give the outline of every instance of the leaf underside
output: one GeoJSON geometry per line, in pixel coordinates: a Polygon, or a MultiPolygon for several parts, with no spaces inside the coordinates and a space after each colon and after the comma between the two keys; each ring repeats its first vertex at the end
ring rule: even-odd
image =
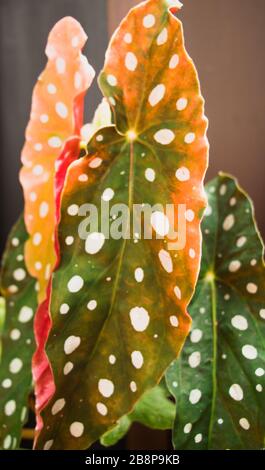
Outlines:
{"type": "Polygon", "coordinates": [[[53,325],[47,345],[47,353],[52,366],[56,388],[55,395],[43,412],[44,428],[38,439],[37,448],[66,449],[86,448],[122,417],[130,412],[143,393],[157,384],[166,368],[179,353],[190,327],[190,319],[185,309],[193,293],[200,262],[201,239],[199,230],[201,214],[205,205],[202,183],[207,164],[208,148],[205,135],[207,123],[203,113],[203,104],[195,68],[184,48],[181,23],[170,13],[164,1],[147,1],[131,11],[115,34],[106,56],[106,62],[100,78],[100,85],[112,108],[116,126],[100,129],[88,144],[88,155],[78,160],[69,170],[63,195],[59,240],[62,251],[61,263],[53,278],[51,308],[53,325]],[[78,229],[80,222],[85,223],[85,213],[78,217],[78,208],[85,203],[93,203],[101,215],[101,201],[110,198],[112,222],[120,223],[115,203],[127,204],[131,215],[133,204],[175,204],[175,231],[177,227],[178,204],[186,204],[190,216],[187,225],[187,243],[183,249],[168,251],[167,237],[144,239],[133,232],[128,240],[108,238],[101,231],[95,243],[103,242],[101,248],[94,251],[94,242],[89,237],[85,240],[79,238],[78,229]]]}
{"type": "Polygon", "coordinates": [[[5,319],[0,340],[2,347],[2,356],[0,362],[0,448],[9,449],[19,447],[22,426],[26,419],[28,396],[32,388],[31,360],[35,345],[33,334],[33,318],[37,303],[37,294],[35,288],[35,281],[27,272],[24,261],[24,245],[28,237],[22,215],[10,234],[3,260],[1,276],[1,293],[5,300],[6,308],[5,319]]]}
{"type": "Polygon", "coordinates": [[[265,350],[264,346],[265,324],[265,274],[262,243],[254,219],[252,203],[233,178],[226,175],[221,175],[207,185],[209,204],[202,226],[203,230],[203,256],[200,276],[195,295],[189,310],[193,320],[192,332],[179,359],[172,364],[167,373],[167,381],[170,389],[176,400],[177,412],[173,436],[175,449],[258,449],[264,446],[265,420],[264,388],[265,384],[265,350]]]}

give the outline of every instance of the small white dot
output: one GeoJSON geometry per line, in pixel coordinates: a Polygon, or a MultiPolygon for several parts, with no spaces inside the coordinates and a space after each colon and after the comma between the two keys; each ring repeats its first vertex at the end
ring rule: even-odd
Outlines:
{"type": "Polygon", "coordinates": [[[103,405],[105,404],[98,402],[100,403],[97,403],[96,407],[99,414],[103,415],[101,416],[106,416],[108,412],[108,410],[106,406],[107,405],[103,405]]]}
{"type": "Polygon", "coordinates": [[[156,142],[162,145],[168,145],[174,141],[175,139],[175,135],[173,131],[169,129],[161,129],[155,133],[154,138],[156,142]]]}
{"type": "Polygon", "coordinates": [[[180,111],[184,110],[187,106],[188,100],[185,98],[181,98],[177,101],[176,106],[178,111],[180,111]]]}
{"type": "Polygon", "coordinates": [[[63,314],[63,315],[68,313],[70,309],[69,305],[65,303],[63,303],[60,307],[60,313],[63,314]]]}
{"type": "Polygon", "coordinates": [[[164,28],[158,36],[157,39],[157,45],[159,46],[163,45],[167,42],[168,38],[168,33],[167,28],[164,28]]]}
{"type": "Polygon", "coordinates": [[[23,364],[21,360],[22,359],[16,358],[10,362],[9,367],[10,372],[14,374],[19,373],[22,368],[23,364]]]}
{"type": "Polygon", "coordinates": [[[111,201],[109,200],[113,199],[115,193],[114,193],[113,189],[109,188],[106,188],[103,193],[102,196],[102,200],[104,200],[106,202],[111,201]]]}
{"type": "Polygon", "coordinates": [[[246,287],[246,290],[251,294],[256,294],[258,290],[258,288],[256,284],[252,283],[248,283],[246,287]]]}
{"type": "Polygon", "coordinates": [[[63,74],[64,73],[66,68],[66,64],[64,59],[60,57],[59,56],[56,60],[56,67],[57,71],[59,74],[63,74]]]}
{"type": "Polygon", "coordinates": [[[112,85],[113,87],[117,85],[117,78],[113,75],[108,75],[107,77],[107,81],[111,87],[112,85]]]}
{"type": "Polygon", "coordinates": [[[62,102],[57,102],[55,107],[56,109],[57,114],[63,119],[67,118],[68,114],[68,109],[66,105],[62,102]]]}
{"type": "Polygon", "coordinates": [[[245,430],[249,430],[250,429],[250,425],[249,421],[245,418],[241,418],[239,421],[240,426],[245,430]]]}
{"type": "Polygon", "coordinates": [[[233,214],[229,214],[225,219],[223,223],[223,228],[225,231],[229,231],[234,225],[235,221],[235,218],[233,214]]]}
{"type": "Polygon", "coordinates": [[[171,315],[173,316],[170,316],[170,322],[173,327],[176,328],[179,326],[179,322],[177,317],[175,315],[171,315]]]}
{"type": "Polygon", "coordinates": [[[82,435],[84,432],[84,427],[83,423],[79,422],[73,422],[70,426],[70,428],[69,429],[72,436],[77,438],[82,436],[82,435]]]}
{"type": "Polygon", "coordinates": [[[184,427],[183,431],[185,434],[189,434],[190,433],[192,429],[192,425],[191,423],[187,423],[184,427]]]}
{"type": "Polygon", "coordinates": [[[152,107],[156,106],[164,97],[165,96],[166,88],[164,84],[160,84],[156,86],[151,92],[148,99],[149,102],[152,107]]]}
{"type": "Polygon", "coordinates": [[[67,212],[70,216],[75,216],[77,215],[79,210],[79,206],[76,204],[72,204],[72,205],[68,207],[67,212]]]}
{"type": "Polygon", "coordinates": [[[193,133],[188,133],[187,135],[186,133],[184,140],[186,144],[190,144],[194,142],[195,138],[195,134],[193,133]]]}
{"type": "Polygon", "coordinates": [[[49,450],[52,446],[54,441],[52,440],[48,440],[44,445],[43,449],[45,450],[49,450]]]}
{"type": "Polygon", "coordinates": [[[88,310],[92,311],[96,309],[97,305],[97,301],[95,300],[90,300],[87,305],[88,310]]]}
{"type": "Polygon", "coordinates": [[[190,172],[187,168],[183,167],[180,167],[176,172],[176,177],[179,181],[184,182],[189,180],[190,178],[190,172]]]}
{"type": "Polygon", "coordinates": [[[67,285],[69,292],[73,293],[77,293],[78,292],[83,288],[84,284],[84,282],[83,278],[77,275],[74,275],[69,281],[67,285]]]}
{"type": "Polygon", "coordinates": [[[145,177],[147,181],[152,182],[155,180],[156,176],[155,171],[151,168],[147,168],[145,171],[145,177]]]}
{"type": "Polygon", "coordinates": [[[80,176],[79,174],[78,180],[81,182],[87,182],[88,180],[88,176],[85,174],[81,174],[80,176]]]}
{"type": "Polygon", "coordinates": [[[247,239],[245,236],[241,236],[237,241],[236,244],[238,248],[240,248],[246,243],[247,239]]]}
{"type": "Polygon", "coordinates": [[[79,38],[78,36],[74,36],[71,41],[72,47],[74,47],[74,48],[78,47],[79,43],[79,38]]]}
{"type": "Polygon", "coordinates": [[[255,372],[255,375],[259,377],[263,376],[265,373],[264,369],[262,368],[257,368],[255,372]]]}
{"type": "Polygon", "coordinates": [[[124,37],[124,41],[128,44],[131,44],[132,42],[132,35],[130,33],[126,33],[124,37]]]}
{"type": "Polygon", "coordinates": [[[174,54],[170,60],[169,64],[169,68],[171,69],[175,69],[179,63],[179,56],[176,54],[174,54]]]}
{"type": "Polygon", "coordinates": [[[10,400],[5,404],[4,411],[6,416],[10,416],[15,412],[16,408],[16,404],[15,400],[10,400]]]}
{"type": "Polygon", "coordinates": [[[67,246],[71,246],[74,242],[74,237],[72,236],[67,236],[65,240],[65,242],[67,246]]]}
{"type": "Polygon", "coordinates": [[[200,443],[202,440],[202,434],[197,434],[194,438],[195,443],[200,443]]]}
{"type": "Polygon", "coordinates": [[[90,168],[95,169],[99,167],[102,163],[102,159],[97,157],[95,158],[94,158],[90,161],[89,166],[90,168]]]}
{"type": "Polygon", "coordinates": [[[261,309],[259,312],[260,317],[263,319],[265,319],[265,309],[261,309]]]}
{"type": "Polygon", "coordinates": [[[233,384],[229,389],[229,395],[236,401],[240,401],[242,400],[244,395],[241,386],[237,384],[233,384]]]}
{"type": "Polygon", "coordinates": [[[109,363],[113,365],[115,364],[116,360],[116,359],[115,355],[110,355],[109,358],[109,363]]]}
{"type": "Polygon", "coordinates": [[[128,70],[133,72],[134,71],[136,70],[138,64],[138,60],[135,54],[131,52],[128,52],[126,55],[125,61],[125,65],[128,70]]]}
{"type": "Polygon", "coordinates": [[[102,396],[103,396],[106,398],[108,398],[113,395],[114,391],[114,385],[112,381],[108,379],[100,379],[98,383],[98,389],[102,396]]]}
{"type": "Polygon", "coordinates": [[[258,354],[257,350],[254,346],[250,345],[244,345],[242,348],[242,353],[244,357],[250,360],[253,360],[257,358],[258,354]]]}
{"type": "Polygon", "coordinates": [[[48,144],[51,148],[60,148],[62,146],[62,142],[60,138],[58,136],[54,136],[50,138],[49,137],[48,144]]]}
{"type": "Polygon", "coordinates": [[[156,21],[155,17],[153,16],[155,15],[150,14],[148,15],[146,15],[143,20],[143,25],[144,27],[149,29],[150,28],[154,26],[156,21]]]}
{"type": "Polygon", "coordinates": [[[134,274],[135,280],[139,283],[141,283],[143,281],[144,277],[144,272],[142,268],[138,267],[137,269],[136,267],[134,274]]]}
{"type": "Polygon", "coordinates": [[[56,93],[57,91],[57,89],[55,85],[51,83],[47,86],[48,93],[52,95],[56,93]]]}
{"type": "Polygon", "coordinates": [[[37,232],[33,235],[33,243],[35,246],[39,246],[42,240],[42,236],[41,233],[37,232]]]}
{"type": "Polygon", "coordinates": [[[38,152],[39,152],[43,149],[43,145],[41,143],[37,143],[34,145],[34,149],[38,152]]]}
{"type": "Polygon", "coordinates": [[[133,351],[131,354],[131,360],[133,365],[136,369],[140,369],[143,366],[144,360],[142,353],[139,351],[133,351]]]}
{"type": "Polygon", "coordinates": [[[42,165],[36,165],[35,167],[34,165],[32,172],[35,176],[39,176],[42,175],[44,170],[42,165]]]}
{"type": "Polygon", "coordinates": [[[62,397],[61,399],[56,400],[56,401],[53,405],[51,411],[52,415],[54,415],[60,412],[64,407],[66,402],[65,401],[62,397]]]}
{"type": "Polygon", "coordinates": [[[64,375],[68,375],[70,373],[74,366],[72,362],[71,363],[70,361],[66,363],[63,370],[64,374],[64,375]]]}
{"type": "Polygon", "coordinates": [[[133,380],[130,384],[130,388],[133,393],[135,393],[137,390],[137,386],[135,382],[133,380]]]}
{"type": "Polygon", "coordinates": [[[189,395],[189,400],[191,404],[196,404],[200,401],[202,394],[200,390],[198,389],[195,389],[191,390],[191,391],[189,395]]]}
{"type": "Polygon", "coordinates": [[[67,338],[64,343],[64,353],[68,355],[75,351],[80,345],[81,341],[81,337],[72,335],[67,338]]]}

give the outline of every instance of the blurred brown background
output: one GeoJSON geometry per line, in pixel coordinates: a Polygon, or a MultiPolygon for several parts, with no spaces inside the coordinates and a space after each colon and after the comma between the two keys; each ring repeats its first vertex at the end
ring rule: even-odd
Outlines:
{"type": "MultiPolygon", "coordinates": [[[[265,108],[264,78],[265,74],[264,48],[265,40],[265,0],[182,0],[184,6],[178,16],[183,21],[187,49],[198,69],[203,95],[206,100],[206,113],[210,122],[208,135],[210,142],[210,167],[206,179],[216,175],[219,170],[229,172],[238,177],[240,183],[249,193],[254,200],[258,222],[261,232],[265,235],[264,189],[265,183],[265,132],[263,123],[265,108]]],[[[108,38],[131,7],[137,4],[138,0],[0,0],[0,136],[1,146],[0,169],[0,254],[3,248],[7,234],[22,208],[22,196],[17,176],[20,165],[19,156],[24,140],[24,131],[29,115],[32,88],[45,63],[44,49],[48,32],[56,21],[63,16],[72,15],[80,21],[88,35],[88,41],[85,52],[98,73],[103,64],[108,38]]],[[[155,432],[135,426],[123,444],[126,448],[149,449],[165,449],[170,447],[170,437],[168,433],[155,432]]],[[[95,83],[88,97],[87,118],[91,118],[96,105],[100,100],[100,93],[95,83]]]]}

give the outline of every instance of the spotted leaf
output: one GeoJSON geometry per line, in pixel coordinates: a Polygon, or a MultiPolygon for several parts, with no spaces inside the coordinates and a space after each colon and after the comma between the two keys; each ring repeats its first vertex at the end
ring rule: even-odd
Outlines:
{"type": "Polygon", "coordinates": [[[164,430],[171,429],[173,425],[175,414],[175,407],[171,400],[169,400],[167,391],[159,385],[144,394],[138,402],[131,413],[122,417],[114,428],[110,430],[101,437],[101,443],[105,446],[115,445],[121,438],[123,438],[130,428],[133,423],[137,422],[142,424],[149,428],[164,430]]]}
{"type": "Polygon", "coordinates": [[[63,195],[59,239],[62,255],[60,266],[54,276],[52,286],[51,313],[53,323],[47,346],[47,353],[52,366],[56,390],[52,399],[43,412],[44,426],[37,444],[38,448],[60,449],[85,448],[98,438],[119,419],[130,411],[143,393],[157,384],[166,368],[179,353],[190,327],[190,319],[186,311],[186,307],[193,293],[199,269],[201,245],[200,220],[205,203],[203,188],[203,179],[207,164],[208,145],[205,135],[207,123],[205,118],[196,70],[184,47],[181,23],[169,12],[167,2],[154,0],[141,4],[130,12],[114,35],[107,53],[105,66],[100,78],[100,85],[113,110],[116,125],[99,130],[88,143],[87,156],[78,160],[68,171],[63,195]],[[142,203],[147,211],[146,226],[152,236],[144,238],[142,216],[137,217],[137,228],[129,226],[128,213],[132,219],[135,206],[142,208],[142,203]],[[86,216],[89,208],[86,203],[93,204],[103,221],[100,227],[95,228],[97,216],[92,212],[92,226],[86,216]],[[162,211],[168,203],[174,210],[167,217],[162,211]],[[186,227],[183,218],[187,223],[185,237],[176,229],[186,227]],[[184,206],[182,223],[178,224],[178,218],[184,206]],[[111,237],[106,227],[111,218],[111,237]],[[109,204],[111,210],[110,214],[103,209],[109,204]]]}
{"type": "Polygon", "coordinates": [[[46,299],[46,290],[51,273],[56,263],[57,258],[54,244],[55,206],[54,182],[57,162],[62,150],[63,145],[68,138],[78,135],[83,124],[83,113],[84,95],[94,76],[94,71],[81,51],[86,41],[87,37],[79,23],[71,17],[66,17],[59,21],[54,27],[50,33],[46,50],[48,61],[45,69],[40,76],[33,92],[31,114],[26,133],[26,142],[22,152],[22,159],[23,167],[20,175],[20,179],[24,190],[25,204],[25,223],[30,236],[26,246],[25,254],[26,264],[31,275],[39,280],[39,303],[46,299]]]}
{"type": "Polygon", "coordinates": [[[195,295],[189,310],[193,320],[192,331],[179,360],[170,367],[167,374],[168,385],[176,398],[177,410],[173,439],[176,449],[256,449],[264,447],[265,421],[265,409],[263,393],[265,385],[265,350],[264,345],[265,323],[265,274],[262,243],[254,220],[252,203],[247,196],[232,177],[221,175],[207,185],[209,203],[203,223],[203,256],[200,276],[195,295]]]}
{"type": "Polygon", "coordinates": [[[26,418],[27,410],[27,401],[32,385],[31,361],[34,348],[33,325],[33,317],[37,302],[37,296],[35,288],[35,281],[28,273],[24,261],[24,245],[28,237],[25,228],[23,217],[21,217],[10,234],[3,260],[1,278],[1,293],[5,300],[6,308],[5,320],[1,334],[2,354],[0,362],[0,447],[4,449],[16,448],[20,441],[21,429],[26,418]]]}

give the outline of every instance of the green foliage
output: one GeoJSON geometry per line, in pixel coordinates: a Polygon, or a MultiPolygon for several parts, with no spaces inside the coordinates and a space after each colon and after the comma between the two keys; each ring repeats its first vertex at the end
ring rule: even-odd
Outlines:
{"type": "MultiPolygon", "coordinates": [[[[35,285],[35,281],[28,275],[24,261],[24,245],[28,237],[25,228],[23,215],[19,220],[10,233],[5,253],[3,258],[1,278],[1,293],[5,300],[6,308],[5,322],[1,329],[2,358],[0,364],[0,447],[6,449],[15,448],[19,445],[22,427],[27,415],[27,406],[28,396],[32,386],[31,361],[35,345],[33,331],[33,316],[37,305],[35,285]]],[[[1,316],[3,311],[3,299],[1,303],[2,307],[1,316]]]]}
{"type": "Polygon", "coordinates": [[[252,203],[233,177],[221,174],[207,185],[209,204],[202,226],[204,242],[200,276],[195,295],[189,310],[193,320],[192,331],[179,360],[172,364],[167,373],[167,381],[170,390],[176,399],[177,412],[173,436],[174,446],[179,449],[258,449],[263,447],[265,430],[265,406],[263,392],[265,385],[265,351],[264,346],[265,324],[265,272],[262,243],[255,222],[252,203]]]}
{"type": "Polygon", "coordinates": [[[142,424],[149,428],[163,430],[171,429],[173,425],[175,416],[175,406],[168,397],[168,393],[165,388],[159,385],[144,394],[136,404],[134,410],[128,415],[126,415],[119,420],[116,426],[101,437],[101,443],[106,446],[114,445],[127,433],[134,422],[137,422],[142,424]]]}

